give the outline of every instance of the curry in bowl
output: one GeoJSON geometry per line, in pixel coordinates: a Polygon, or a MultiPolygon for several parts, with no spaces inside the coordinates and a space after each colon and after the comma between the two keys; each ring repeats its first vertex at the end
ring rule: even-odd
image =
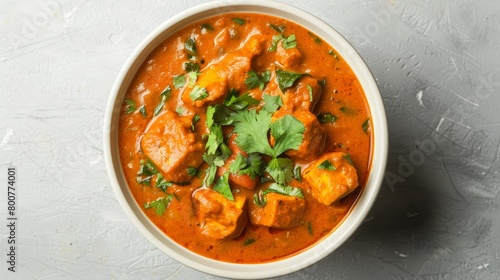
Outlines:
{"type": "Polygon", "coordinates": [[[211,17],[183,28],[162,42],[146,59],[130,84],[121,108],[118,132],[119,152],[123,173],[133,196],[153,224],[174,241],[193,252],[212,259],[234,263],[261,263],[279,260],[301,252],[329,235],[343,220],[355,203],[366,182],[371,162],[372,138],[370,110],[362,88],[350,67],[336,51],[318,36],[295,23],[274,16],[252,13],[231,13],[211,17]]]}

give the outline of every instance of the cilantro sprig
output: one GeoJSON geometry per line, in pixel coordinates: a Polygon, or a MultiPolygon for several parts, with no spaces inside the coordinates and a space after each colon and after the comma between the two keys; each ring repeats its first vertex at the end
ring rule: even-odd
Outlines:
{"type": "Polygon", "coordinates": [[[253,70],[251,70],[247,73],[248,75],[244,83],[248,86],[246,87],[249,89],[260,88],[258,89],[263,90],[265,85],[266,84],[270,81],[271,73],[269,69],[265,71],[260,75],[258,74],[253,70]]]}
{"type": "Polygon", "coordinates": [[[272,193],[276,193],[284,195],[296,197],[300,198],[304,198],[304,196],[301,189],[290,186],[285,186],[275,183],[271,183],[267,189],[256,194],[254,196],[254,203],[260,207],[262,207],[266,205],[267,201],[265,197],[267,194],[272,193]]]}
{"type": "Polygon", "coordinates": [[[159,198],[157,200],[149,202],[150,203],[144,203],[144,208],[147,209],[153,208],[155,211],[157,215],[162,216],[171,202],[174,196],[169,194],[167,196],[159,198]]]}

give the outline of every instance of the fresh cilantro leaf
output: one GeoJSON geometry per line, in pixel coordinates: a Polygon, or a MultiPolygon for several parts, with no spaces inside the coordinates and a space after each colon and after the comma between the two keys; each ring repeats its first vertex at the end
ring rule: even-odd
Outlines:
{"type": "Polygon", "coordinates": [[[203,99],[207,97],[208,97],[208,93],[204,87],[199,87],[197,84],[192,90],[189,95],[192,101],[202,100],[203,99]]]}
{"type": "Polygon", "coordinates": [[[276,155],[279,155],[286,151],[292,149],[296,151],[301,144],[303,140],[303,136],[305,129],[304,124],[291,115],[286,115],[282,117],[271,123],[270,127],[271,129],[271,135],[274,137],[275,141],[273,149],[274,149],[276,155]]]}
{"type": "Polygon", "coordinates": [[[276,183],[272,183],[262,194],[265,195],[272,192],[284,195],[302,198],[304,198],[302,191],[300,188],[296,188],[289,186],[284,186],[276,183]]]}
{"type": "Polygon", "coordinates": [[[145,105],[142,105],[139,109],[139,111],[143,117],[146,117],[147,115],[146,109],[145,105]]]}
{"type": "Polygon", "coordinates": [[[170,85],[168,85],[162,92],[160,95],[160,101],[154,111],[154,114],[152,115],[156,116],[160,113],[163,108],[166,101],[169,98],[171,91],[170,85]]]}
{"type": "Polygon", "coordinates": [[[233,95],[230,96],[229,101],[227,98],[224,102],[224,105],[234,110],[242,110],[248,107],[249,106],[256,105],[260,103],[261,102],[255,99],[247,92],[241,96],[237,96],[233,95]]]}
{"type": "Polygon", "coordinates": [[[265,171],[268,172],[275,181],[280,184],[286,184],[292,180],[293,176],[293,160],[286,158],[274,158],[269,161],[265,171]]]}
{"type": "Polygon", "coordinates": [[[205,146],[207,154],[215,154],[220,145],[223,143],[223,133],[222,128],[219,124],[215,124],[210,127],[209,128],[209,133],[207,141],[205,146]]]}
{"type": "Polygon", "coordinates": [[[155,186],[157,188],[158,188],[164,192],[166,192],[166,188],[172,186],[172,182],[167,181],[159,172],[157,175],[155,186]]]}
{"type": "Polygon", "coordinates": [[[144,208],[147,209],[151,208],[155,209],[156,214],[160,216],[162,216],[167,208],[171,202],[173,198],[173,196],[169,194],[165,197],[163,197],[151,202],[147,203],[144,204],[144,208]]]}
{"type": "Polygon", "coordinates": [[[212,189],[222,194],[223,196],[232,201],[234,201],[234,198],[231,191],[228,179],[229,175],[229,172],[226,172],[218,179],[212,189]]]}
{"type": "Polygon", "coordinates": [[[202,23],[201,25],[201,29],[204,29],[208,31],[213,31],[214,29],[210,24],[206,23],[202,23]]]}
{"type": "Polygon", "coordinates": [[[256,152],[272,156],[275,156],[275,152],[271,147],[268,141],[267,135],[270,125],[271,115],[269,112],[262,110],[259,113],[255,110],[245,110],[237,113],[233,117],[235,124],[234,131],[236,134],[235,142],[239,147],[248,153],[252,153],[256,152]]]}
{"type": "Polygon", "coordinates": [[[283,48],[288,49],[295,48],[297,46],[296,37],[294,34],[291,34],[289,37],[285,38],[282,42],[283,48]]]}
{"type": "Polygon", "coordinates": [[[173,81],[174,88],[178,89],[183,87],[185,85],[186,81],[186,75],[184,74],[182,75],[174,76],[173,81]]]}
{"type": "Polygon", "coordinates": [[[255,193],[254,196],[254,202],[257,206],[262,207],[264,207],[265,206],[267,202],[263,194],[262,195],[262,191],[259,191],[259,193],[255,193]]]}
{"type": "Polygon", "coordinates": [[[284,40],[284,36],[280,34],[281,35],[274,35],[272,38],[271,43],[268,49],[268,51],[273,52],[271,51],[276,51],[278,44],[283,38],[284,40]]]}
{"type": "Polygon", "coordinates": [[[277,25],[269,24],[269,27],[273,29],[279,33],[283,33],[285,29],[285,26],[283,25],[275,26],[277,25]]]}
{"type": "Polygon", "coordinates": [[[193,117],[191,127],[191,131],[194,131],[195,129],[195,124],[200,120],[200,116],[197,114],[196,113],[193,117]]]}
{"type": "Polygon", "coordinates": [[[212,117],[215,122],[223,126],[227,125],[231,125],[233,123],[233,119],[232,117],[234,113],[233,111],[228,108],[228,107],[217,104],[216,106],[215,104],[215,110],[212,117]]]}
{"type": "Polygon", "coordinates": [[[196,43],[194,39],[195,38],[188,38],[184,44],[184,48],[188,55],[193,56],[197,56],[197,52],[196,43]]]}
{"type": "Polygon", "coordinates": [[[347,153],[344,157],[343,155],[344,160],[345,158],[347,162],[352,166],[354,166],[354,164],[349,153],[347,153]]]}
{"type": "Polygon", "coordinates": [[[278,82],[279,88],[283,91],[287,88],[291,87],[297,79],[298,79],[303,76],[303,74],[292,72],[285,71],[280,69],[276,69],[276,75],[278,82]]]}
{"type": "Polygon", "coordinates": [[[204,185],[208,187],[212,184],[215,178],[217,167],[220,167],[224,165],[224,160],[221,155],[216,155],[214,154],[210,155],[205,153],[202,157],[204,161],[208,163],[209,166],[206,172],[204,180],[204,185]]]}
{"type": "Polygon", "coordinates": [[[159,173],[153,163],[149,160],[143,160],[145,161],[141,161],[141,164],[138,171],[137,175],[141,175],[150,176],[159,173]]]}
{"type": "Polygon", "coordinates": [[[247,158],[240,154],[238,154],[235,160],[231,163],[230,167],[230,171],[232,174],[245,175],[249,175],[253,180],[257,176],[261,175],[263,171],[263,163],[261,156],[257,153],[251,153],[247,158]]]}
{"type": "Polygon", "coordinates": [[[232,18],[233,22],[234,22],[239,25],[243,25],[245,22],[246,21],[240,18],[232,18]]]}
{"type": "Polygon", "coordinates": [[[370,129],[370,121],[368,117],[363,123],[362,126],[363,131],[367,134],[369,129],[370,129]]]}
{"type": "Polygon", "coordinates": [[[245,81],[246,82],[244,82],[248,89],[253,89],[258,87],[261,90],[263,90],[266,83],[269,82],[271,73],[270,70],[267,70],[260,75],[258,75],[255,71],[251,70],[247,73],[248,75],[245,81]]]}
{"type": "Polygon", "coordinates": [[[197,72],[191,71],[193,72],[188,72],[188,74],[187,75],[189,79],[188,86],[193,87],[195,86],[197,79],[198,76],[197,72]]]}
{"type": "Polygon", "coordinates": [[[187,172],[188,176],[194,176],[198,174],[198,169],[196,167],[190,166],[187,168],[187,172]]]}
{"type": "Polygon", "coordinates": [[[336,167],[332,165],[332,163],[328,160],[326,160],[322,162],[317,168],[319,169],[332,171],[336,170],[336,167]]]}
{"type": "Polygon", "coordinates": [[[307,87],[309,95],[310,102],[314,101],[313,100],[313,91],[312,87],[308,84],[307,83],[307,87]]]}
{"type": "Polygon", "coordinates": [[[320,123],[324,124],[329,123],[334,123],[337,117],[330,113],[320,113],[318,114],[317,115],[317,119],[318,119],[320,123]]]}
{"type": "Polygon", "coordinates": [[[183,64],[185,72],[199,72],[200,68],[200,66],[195,62],[186,62],[183,64]]]}
{"type": "Polygon", "coordinates": [[[236,158],[231,164],[229,168],[230,173],[234,174],[238,174],[239,171],[244,168],[248,165],[247,160],[242,154],[238,154],[236,158]]]}
{"type": "Polygon", "coordinates": [[[128,105],[125,107],[126,114],[129,114],[135,111],[135,106],[136,106],[134,101],[131,99],[125,99],[125,103],[128,105]]]}
{"type": "Polygon", "coordinates": [[[340,111],[347,115],[354,115],[356,114],[356,110],[348,106],[344,106],[340,108],[340,111]]]}
{"type": "Polygon", "coordinates": [[[277,109],[283,105],[283,103],[280,95],[274,95],[264,94],[263,97],[264,104],[263,109],[271,113],[273,113],[278,110],[277,109]]]}
{"type": "Polygon", "coordinates": [[[152,176],[146,176],[148,177],[141,176],[137,176],[136,179],[137,183],[145,185],[149,185],[148,186],[151,184],[151,180],[152,176]]]}
{"type": "Polygon", "coordinates": [[[185,111],[185,108],[181,107],[177,107],[179,108],[176,108],[176,112],[178,115],[182,115],[185,111]]]}
{"type": "Polygon", "coordinates": [[[301,170],[301,166],[300,165],[296,165],[293,172],[294,172],[294,177],[297,181],[301,182],[302,180],[301,170]]]}
{"type": "Polygon", "coordinates": [[[216,108],[213,106],[208,106],[206,112],[206,125],[209,129],[214,123],[214,115],[216,111],[216,108]]]}

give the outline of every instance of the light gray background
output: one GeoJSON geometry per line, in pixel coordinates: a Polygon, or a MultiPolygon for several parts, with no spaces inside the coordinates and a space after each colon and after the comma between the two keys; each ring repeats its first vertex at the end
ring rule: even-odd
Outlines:
{"type": "MultiPolygon", "coordinates": [[[[500,99],[500,1],[466,0],[457,1],[411,0],[294,1],[284,1],[315,14],[342,33],[363,56],[376,77],[386,107],[390,131],[390,147],[387,177],[372,211],[361,227],[346,244],[319,263],[286,277],[286,279],[500,279],[500,197],[499,193],[500,99]]],[[[0,279],[11,279],[15,275],[6,271],[6,169],[11,165],[18,167],[18,270],[15,279],[116,279],[131,278],[154,279],[212,279],[216,278],[183,266],[162,253],[147,241],[126,217],[116,199],[107,177],[102,153],[102,129],[104,110],[111,87],[121,66],[138,43],[153,29],[171,16],[204,1],[124,1],[0,0],[0,194],[0,279]]]]}

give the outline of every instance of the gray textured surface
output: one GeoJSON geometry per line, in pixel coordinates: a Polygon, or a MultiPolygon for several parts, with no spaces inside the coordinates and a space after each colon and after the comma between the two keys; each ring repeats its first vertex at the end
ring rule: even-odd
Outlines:
{"type": "MultiPolygon", "coordinates": [[[[390,129],[390,153],[386,180],[374,207],[366,221],[348,242],[321,262],[285,278],[290,279],[500,279],[500,185],[498,160],[500,141],[500,2],[496,0],[430,1],[402,0],[304,1],[287,1],[316,15],[341,32],[357,49],[367,62],[379,84],[386,107],[390,129]]],[[[170,16],[203,1],[76,1],[42,0],[27,1],[1,0],[0,16],[0,182],[6,182],[6,167],[12,164],[18,167],[19,265],[15,275],[6,271],[7,232],[5,226],[0,226],[0,279],[56,279],[79,278],[91,279],[128,278],[159,279],[212,279],[216,278],[188,268],[167,257],[147,241],[129,221],[116,200],[108,180],[103,161],[101,128],[105,105],[113,82],[121,66],[136,45],[154,28],[170,16]]],[[[6,190],[0,196],[0,220],[6,219],[6,190]]]]}

